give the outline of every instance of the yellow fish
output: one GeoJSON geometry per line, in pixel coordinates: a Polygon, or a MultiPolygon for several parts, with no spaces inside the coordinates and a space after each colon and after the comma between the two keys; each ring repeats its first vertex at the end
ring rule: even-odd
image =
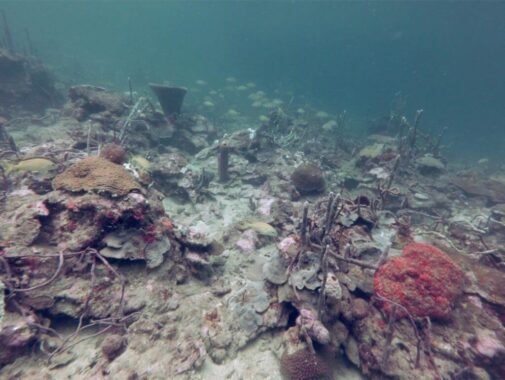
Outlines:
{"type": "Polygon", "coordinates": [[[245,221],[240,223],[239,224],[239,229],[246,230],[246,229],[250,229],[254,230],[257,234],[265,236],[276,237],[278,236],[278,234],[274,227],[267,223],[259,221],[245,221]]]}
{"type": "Polygon", "coordinates": [[[139,169],[146,170],[144,171],[149,171],[151,164],[147,159],[140,155],[134,155],[129,159],[130,163],[139,169]]]}
{"type": "Polygon", "coordinates": [[[14,164],[10,162],[6,161],[1,162],[1,164],[4,168],[7,175],[13,172],[37,172],[46,173],[55,166],[54,162],[48,159],[42,158],[28,158],[20,161],[14,164]]]}

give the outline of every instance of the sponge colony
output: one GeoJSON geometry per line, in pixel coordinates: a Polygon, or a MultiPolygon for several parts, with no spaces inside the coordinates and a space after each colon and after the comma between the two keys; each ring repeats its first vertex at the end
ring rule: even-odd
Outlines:
{"type": "Polygon", "coordinates": [[[313,164],[302,164],[296,168],[291,177],[292,182],[296,189],[298,191],[302,194],[311,194],[320,193],[324,192],[325,188],[325,181],[323,173],[321,169],[317,166],[313,164]]]}

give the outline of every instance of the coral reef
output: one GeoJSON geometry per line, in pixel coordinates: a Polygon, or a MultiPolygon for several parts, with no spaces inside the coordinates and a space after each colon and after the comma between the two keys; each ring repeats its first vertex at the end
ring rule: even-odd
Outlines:
{"type": "Polygon", "coordinates": [[[176,380],[230,378],[277,380],[283,375],[286,379],[333,379],[335,374],[348,378],[504,378],[505,336],[505,289],[501,286],[504,270],[505,218],[503,169],[457,172],[459,163],[444,159],[440,136],[432,137],[420,129],[421,110],[417,111],[412,122],[398,113],[374,121],[374,131],[390,135],[345,136],[346,112],[335,115],[297,103],[296,97],[272,98],[265,92],[228,77],[225,88],[194,91],[187,112],[165,115],[148,98],[131,91],[129,100],[121,93],[87,85],[71,87],[69,100],[64,109],[47,110],[43,118],[6,118],[0,121],[6,132],[1,146],[0,243],[0,378],[170,378],[176,380]],[[227,157],[219,168],[217,157],[225,141],[227,157]],[[238,106],[250,100],[253,118],[238,106]]]}

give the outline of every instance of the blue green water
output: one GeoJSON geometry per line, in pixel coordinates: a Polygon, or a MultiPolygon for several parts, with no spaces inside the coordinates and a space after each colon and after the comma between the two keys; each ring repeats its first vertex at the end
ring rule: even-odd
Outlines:
{"type": "Polygon", "coordinates": [[[165,81],[190,86],[198,79],[205,80],[210,88],[221,86],[226,77],[233,76],[244,82],[253,82],[266,91],[290,92],[329,112],[338,113],[345,109],[352,117],[369,118],[388,113],[395,94],[400,94],[406,102],[406,113],[411,116],[418,107],[424,109],[423,127],[435,131],[444,126],[450,127],[445,142],[451,146],[450,153],[473,159],[488,157],[503,161],[505,141],[505,2],[470,2],[438,1],[398,2],[206,1],[163,2],[149,1],[18,1],[0,1],[0,8],[6,11],[18,45],[24,45],[24,27],[28,28],[38,55],[67,83],[91,83],[126,89],[129,76],[136,88],[144,88],[147,82],[165,81]]]}

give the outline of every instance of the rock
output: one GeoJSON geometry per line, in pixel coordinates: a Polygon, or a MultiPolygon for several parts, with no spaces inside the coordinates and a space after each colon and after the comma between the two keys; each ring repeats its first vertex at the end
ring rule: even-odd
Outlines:
{"type": "Polygon", "coordinates": [[[426,175],[434,175],[439,174],[445,170],[445,166],[443,162],[429,154],[426,154],[416,160],[417,168],[421,174],[426,175]]]}
{"type": "Polygon", "coordinates": [[[322,282],[318,277],[319,265],[318,263],[314,263],[304,268],[302,268],[292,273],[289,277],[289,283],[295,286],[297,290],[301,290],[305,288],[310,290],[314,290],[321,286],[322,282]]]}
{"type": "Polygon", "coordinates": [[[353,298],[351,302],[352,312],[354,319],[361,319],[366,317],[368,313],[368,310],[369,306],[366,300],[365,300],[361,298],[353,298]]]}
{"type": "Polygon", "coordinates": [[[209,146],[208,138],[207,135],[198,134],[194,134],[189,130],[182,129],[184,130],[177,130],[176,133],[171,141],[171,145],[174,146],[183,151],[191,154],[195,154],[209,146]]]}
{"type": "Polygon", "coordinates": [[[322,170],[317,166],[313,164],[302,164],[295,169],[291,176],[291,180],[297,191],[298,191],[302,194],[315,194],[324,192],[326,184],[322,170]]]}
{"type": "Polygon", "coordinates": [[[147,303],[144,294],[144,289],[135,288],[127,290],[125,295],[124,314],[131,314],[140,310],[144,308],[147,303]]]}
{"type": "Polygon", "coordinates": [[[256,248],[256,246],[258,242],[258,238],[257,234],[254,230],[250,229],[243,232],[239,239],[235,244],[239,250],[245,253],[249,254],[254,252],[256,248]]]}
{"type": "Polygon", "coordinates": [[[212,275],[214,271],[213,270],[212,263],[204,257],[204,255],[197,252],[187,251],[184,257],[187,263],[192,269],[192,273],[196,275],[199,278],[203,280],[209,279],[212,275]]]}
{"type": "Polygon", "coordinates": [[[332,337],[332,341],[336,341],[336,345],[344,344],[347,340],[349,335],[349,331],[346,326],[342,321],[338,320],[334,322],[330,329],[330,332],[332,337]]]}
{"type": "Polygon", "coordinates": [[[52,371],[53,370],[57,368],[63,367],[71,363],[76,360],[78,356],[74,352],[70,351],[63,351],[51,359],[51,363],[49,367],[52,371]]]}
{"type": "Polygon", "coordinates": [[[452,178],[452,183],[469,195],[487,197],[492,203],[505,203],[505,182],[496,179],[488,178],[484,179],[472,174],[467,175],[462,175],[452,178]]]}
{"type": "Polygon", "coordinates": [[[330,342],[330,334],[328,330],[316,317],[315,313],[311,310],[305,309],[301,309],[299,315],[296,320],[296,324],[301,327],[304,328],[307,333],[315,342],[325,345],[330,342]]]}
{"type": "Polygon", "coordinates": [[[262,185],[268,179],[267,175],[261,172],[255,171],[252,172],[243,174],[240,178],[243,183],[248,184],[252,186],[258,187],[262,185]]]}
{"type": "MultiPolygon", "coordinates": [[[[449,317],[456,299],[463,291],[464,275],[461,269],[446,255],[438,249],[427,244],[412,243],[404,247],[403,256],[391,258],[375,272],[374,281],[374,290],[378,295],[402,305],[415,317],[427,317],[445,319],[449,317]]],[[[389,313],[392,309],[392,305],[385,301],[381,306],[389,313]]],[[[406,316],[405,312],[401,310],[396,310],[397,318],[406,316]]]]}
{"type": "Polygon", "coordinates": [[[112,361],[124,352],[127,346],[127,341],[126,337],[120,335],[114,334],[110,334],[112,335],[107,335],[103,342],[102,341],[101,351],[108,361],[112,361]]]}
{"type": "Polygon", "coordinates": [[[336,276],[332,273],[328,275],[325,290],[325,294],[327,299],[332,303],[336,303],[342,299],[342,290],[339,282],[336,276]]]}
{"type": "Polygon", "coordinates": [[[277,246],[282,255],[286,257],[294,257],[300,248],[299,245],[298,241],[296,240],[294,236],[289,236],[280,241],[277,246]]]}
{"type": "Polygon", "coordinates": [[[258,201],[258,203],[256,211],[261,215],[266,216],[270,216],[272,213],[273,206],[276,200],[275,198],[263,198],[258,201]]]}
{"type": "Polygon", "coordinates": [[[287,273],[287,269],[288,265],[285,259],[279,254],[276,251],[269,260],[263,266],[263,274],[266,280],[273,284],[277,285],[281,285],[286,282],[288,278],[287,273]]]}
{"type": "Polygon", "coordinates": [[[56,90],[53,77],[44,65],[41,64],[39,60],[35,60],[30,57],[12,53],[2,48],[0,48],[0,90],[0,114],[17,114],[21,110],[33,112],[43,112],[49,107],[55,107],[61,102],[62,98],[61,94],[56,90]]]}
{"type": "Polygon", "coordinates": [[[249,305],[247,306],[238,307],[234,310],[239,329],[242,330],[245,335],[252,338],[257,332],[262,324],[263,320],[261,316],[249,305]]]}
{"type": "Polygon", "coordinates": [[[70,88],[68,93],[69,95],[70,103],[66,105],[67,110],[76,118],[80,121],[86,120],[91,116],[98,113],[105,113],[105,112],[119,116],[126,112],[126,99],[121,95],[115,92],[109,91],[104,88],[90,85],[78,85],[70,88]]]}
{"type": "Polygon", "coordinates": [[[180,178],[183,174],[183,168],[188,164],[186,158],[181,154],[174,152],[170,153],[166,153],[159,156],[155,163],[150,169],[158,184],[158,181],[162,183],[169,182],[174,182],[178,178],[180,178]]]}
{"type": "Polygon", "coordinates": [[[492,207],[491,210],[492,216],[499,221],[505,222],[505,203],[500,203],[502,204],[497,204],[492,207]]]}
{"type": "Polygon", "coordinates": [[[119,229],[106,235],[102,240],[107,246],[100,250],[100,254],[108,258],[128,260],[145,260],[148,268],[154,268],[159,266],[163,262],[165,254],[171,250],[171,245],[170,241],[166,236],[158,234],[152,236],[147,234],[143,235],[136,229],[119,229]]]}
{"type": "Polygon", "coordinates": [[[0,365],[11,363],[16,360],[18,356],[22,355],[27,352],[29,345],[36,339],[36,330],[30,327],[26,321],[22,320],[18,320],[11,323],[2,325],[0,332],[0,365]]]}
{"type": "Polygon", "coordinates": [[[345,350],[345,352],[347,357],[355,366],[359,368],[360,366],[360,358],[358,346],[356,339],[354,339],[351,335],[344,346],[345,350]]]}
{"type": "Polygon", "coordinates": [[[15,242],[15,246],[25,247],[30,245],[36,240],[39,235],[41,224],[38,216],[47,216],[49,212],[44,204],[40,201],[36,201],[36,197],[29,195],[25,196],[9,196],[5,208],[2,213],[2,222],[0,225],[0,235],[2,240],[15,242]]]}
{"type": "Polygon", "coordinates": [[[209,248],[213,241],[210,235],[210,227],[203,221],[199,220],[195,225],[189,227],[188,232],[185,237],[185,243],[191,247],[204,248],[209,248]]]}
{"type": "Polygon", "coordinates": [[[247,285],[238,292],[237,291],[236,296],[239,300],[241,296],[242,297],[246,297],[247,301],[257,313],[261,313],[265,312],[268,308],[270,304],[269,296],[264,289],[263,283],[250,281],[247,285]]]}

